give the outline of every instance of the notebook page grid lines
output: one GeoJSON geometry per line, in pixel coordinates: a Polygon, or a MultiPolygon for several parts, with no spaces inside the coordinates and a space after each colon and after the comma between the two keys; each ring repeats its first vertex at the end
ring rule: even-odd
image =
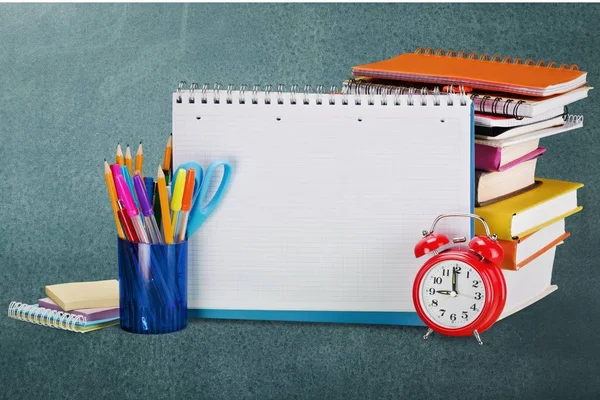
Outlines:
{"type": "MultiPolygon", "coordinates": [[[[204,166],[218,158],[230,160],[234,169],[231,187],[220,206],[190,242],[188,286],[188,307],[193,308],[283,310],[413,311],[410,290],[419,262],[412,254],[412,247],[440,212],[467,212],[470,179],[440,179],[440,175],[459,176],[470,167],[469,138],[464,137],[464,124],[469,124],[468,112],[457,119],[453,107],[441,106],[435,118],[422,107],[415,106],[408,119],[404,107],[356,105],[298,105],[252,104],[176,103],[174,95],[174,165],[194,158],[204,166]],[[458,151],[448,151],[449,146],[458,151]]],[[[455,221],[446,233],[468,235],[469,224],[455,221]]]]}

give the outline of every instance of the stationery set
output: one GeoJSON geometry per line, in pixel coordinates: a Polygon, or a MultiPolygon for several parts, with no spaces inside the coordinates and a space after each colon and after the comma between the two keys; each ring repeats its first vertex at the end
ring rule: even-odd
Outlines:
{"type": "MultiPolygon", "coordinates": [[[[498,321],[557,290],[551,281],[556,249],[570,235],[565,229],[565,218],[581,210],[575,194],[582,184],[536,177],[538,160],[552,157],[551,151],[540,145],[548,137],[582,128],[584,117],[569,115],[566,106],[587,96],[586,75],[575,66],[469,53],[418,48],[415,52],[352,68],[352,76],[340,86],[262,86],[180,83],[172,98],[172,133],[156,180],[135,167],[144,161],[118,148],[115,163],[104,168],[118,239],[121,328],[135,333],[164,333],[184,329],[189,318],[242,319],[430,326],[433,331],[454,335],[479,334],[498,321]],[[434,304],[457,294],[467,273],[479,275],[485,290],[468,296],[489,296],[463,310],[441,314],[434,304]],[[454,257],[467,263],[458,279],[456,263],[447,276],[445,264],[454,257]],[[479,254],[488,262],[480,265],[470,262],[472,254],[479,254]],[[452,290],[438,289],[432,283],[447,284],[452,280],[452,290]],[[443,252],[458,246],[465,255],[443,252]],[[435,229],[424,230],[434,221],[435,229]]],[[[99,308],[70,314],[87,319],[69,325],[80,331],[96,320],[103,324],[115,316],[99,308]]],[[[18,302],[8,314],[26,320],[33,311],[18,302]]],[[[39,303],[48,309],[65,306],[53,298],[39,303]]]]}

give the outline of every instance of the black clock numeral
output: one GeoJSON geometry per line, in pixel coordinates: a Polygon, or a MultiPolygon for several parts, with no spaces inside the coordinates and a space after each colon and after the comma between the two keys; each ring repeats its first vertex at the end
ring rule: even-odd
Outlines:
{"type": "Polygon", "coordinates": [[[445,309],[440,309],[441,315],[443,317],[446,311],[445,309]]]}
{"type": "Polygon", "coordinates": [[[443,276],[450,276],[450,272],[449,270],[444,268],[442,272],[443,274],[443,276]]]}
{"type": "Polygon", "coordinates": [[[473,286],[474,288],[478,288],[480,283],[482,283],[478,280],[473,280],[473,286]]]}
{"type": "Polygon", "coordinates": [[[456,321],[457,318],[455,313],[451,314],[450,315],[450,319],[452,322],[456,321]]]}
{"type": "Polygon", "coordinates": [[[428,288],[428,292],[430,295],[434,295],[436,291],[435,290],[434,288],[430,288],[429,290],[428,288]]]}
{"type": "Polygon", "coordinates": [[[431,303],[432,308],[433,307],[437,307],[438,305],[438,300],[434,299],[433,299],[431,303]]]}
{"type": "Polygon", "coordinates": [[[468,308],[472,309],[470,310],[477,311],[477,309],[476,304],[474,304],[470,307],[468,308]]]}
{"type": "Polygon", "coordinates": [[[467,280],[468,279],[470,275],[470,271],[468,269],[466,276],[467,280]]]}
{"type": "Polygon", "coordinates": [[[461,318],[462,317],[464,319],[468,319],[468,313],[467,311],[463,311],[462,314],[461,318]]]}
{"type": "Polygon", "coordinates": [[[475,299],[477,300],[481,300],[483,297],[482,293],[480,292],[475,292],[475,299]]]}
{"type": "Polygon", "coordinates": [[[442,282],[442,277],[434,277],[433,281],[435,285],[436,284],[441,284],[442,282]]]}
{"type": "Polygon", "coordinates": [[[454,271],[458,274],[460,274],[462,270],[462,267],[460,266],[456,266],[455,268],[454,266],[454,271]]]}

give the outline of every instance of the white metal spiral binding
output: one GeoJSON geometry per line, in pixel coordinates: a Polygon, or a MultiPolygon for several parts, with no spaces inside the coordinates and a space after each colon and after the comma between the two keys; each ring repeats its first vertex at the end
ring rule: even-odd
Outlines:
{"type": "Polygon", "coordinates": [[[436,50],[430,47],[430,48],[417,47],[414,53],[440,57],[449,57],[473,59],[477,59],[483,61],[518,64],[532,66],[550,68],[575,70],[579,70],[578,64],[573,64],[569,65],[565,63],[561,63],[560,65],[553,61],[547,62],[543,60],[538,60],[536,61],[532,59],[523,60],[522,58],[517,58],[513,59],[509,56],[503,57],[497,54],[492,55],[491,58],[486,52],[480,55],[475,52],[459,51],[458,53],[452,49],[446,50],[441,48],[436,50]]]}
{"type": "MultiPolygon", "coordinates": [[[[428,88],[426,87],[419,88],[404,86],[387,85],[378,83],[366,82],[360,80],[350,79],[344,86],[343,92],[349,95],[361,95],[366,94],[370,98],[374,95],[380,95],[382,99],[382,105],[387,105],[387,96],[393,94],[395,99],[394,105],[400,105],[398,101],[399,96],[406,94],[408,97],[407,105],[414,105],[414,97],[417,92],[420,94],[419,103],[424,106],[428,106],[428,95],[433,96],[432,105],[439,106],[442,102],[442,94],[439,87],[428,88]]],[[[451,85],[445,88],[444,94],[445,101],[448,106],[453,106],[455,98],[458,98],[462,106],[466,105],[467,97],[465,93],[464,86],[457,86],[458,93],[455,92],[454,87],[451,85]]]]}
{"type": "MultiPolygon", "coordinates": [[[[446,87],[443,94],[439,87],[429,88],[421,88],[397,86],[374,85],[370,83],[352,80],[340,93],[336,85],[332,85],[326,94],[323,85],[317,85],[313,91],[312,85],[305,85],[300,93],[298,84],[292,84],[288,93],[284,84],[278,84],[274,94],[272,85],[253,85],[249,101],[247,97],[248,85],[241,84],[236,92],[234,84],[229,84],[224,91],[221,83],[215,83],[211,88],[211,84],[205,83],[200,91],[200,102],[204,104],[209,103],[220,104],[222,97],[222,92],[225,91],[225,104],[256,104],[260,102],[265,104],[282,105],[287,101],[290,105],[334,105],[338,104],[345,105],[373,105],[377,103],[383,106],[391,105],[396,106],[426,106],[431,105],[438,106],[444,103],[448,106],[453,106],[457,99],[461,106],[466,106],[468,98],[465,93],[464,87],[459,86],[456,92],[452,86],[446,87]]],[[[197,83],[192,82],[189,87],[189,95],[186,102],[183,95],[185,91],[186,81],[181,81],[177,87],[176,103],[196,103],[196,92],[199,87],[197,83]]]]}
{"type": "Polygon", "coordinates": [[[584,119],[584,116],[582,115],[574,115],[568,114],[563,117],[566,123],[574,123],[572,124],[578,123],[582,123],[584,119]]]}
{"type": "Polygon", "coordinates": [[[44,326],[71,331],[76,331],[77,325],[82,326],[86,324],[86,318],[83,316],[73,314],[41,307],[13,301],[10,304],[8,310],[8,316],[11,318],[44,326]]]}

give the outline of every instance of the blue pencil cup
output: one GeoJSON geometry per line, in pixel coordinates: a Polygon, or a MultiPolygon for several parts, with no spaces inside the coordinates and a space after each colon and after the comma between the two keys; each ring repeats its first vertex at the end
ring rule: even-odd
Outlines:
{"type": "Polygon", "coordinates": [[[158,334],[174,332],[184,329],[187,324],[187,263],[188,245],[187,241],[170,245],[135,243],[118,238],[118,257],[120,300],[120,325],[123,330],[134,333],[143,334],[158,334]]]}

